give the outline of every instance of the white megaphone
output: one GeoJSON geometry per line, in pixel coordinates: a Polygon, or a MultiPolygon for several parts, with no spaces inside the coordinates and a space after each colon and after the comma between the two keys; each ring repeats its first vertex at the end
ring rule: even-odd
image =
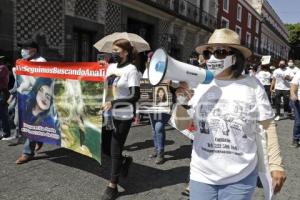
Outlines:
{"type": "Polygon", "coordinates": [[[214,76],[212,72],[189,64],[178,61],[170,56],[162,49],[157,49],[154,53],[150,62],[148,73],[149,80],[152,85],[155,86],[162,82],[164,80],[170,80],[183,81],[188,83],[191,88],[196,88],[198,84],[202,83],[203,84],[208,84],[213,80],[214,76]]]}

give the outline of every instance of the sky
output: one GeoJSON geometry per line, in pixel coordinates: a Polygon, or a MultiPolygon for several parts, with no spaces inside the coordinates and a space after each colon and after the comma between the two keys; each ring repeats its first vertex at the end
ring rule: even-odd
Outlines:
{"type": "Polygon", "coordinates": [[[284,23],[300,23],[300,0],[268,0],[268,1],[279,16],[284,23]]]}

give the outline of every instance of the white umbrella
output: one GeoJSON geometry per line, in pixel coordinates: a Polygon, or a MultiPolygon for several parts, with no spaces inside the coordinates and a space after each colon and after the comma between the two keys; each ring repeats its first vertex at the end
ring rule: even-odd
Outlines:
{"type": "Polygon", "coordinates": [[[151,50],[149,44],[141,37],[136,34],[124,32],[115,32],[115,33],[108,35],[104,37],[100,40],[94,44],[94,46],[98,51],[103,52],[111,53],[112,51],[112,46],[115,41],[121,39],[125,39],[129,41],[133,47],[135,47],[138,52],[141,52],[151,50]]]}

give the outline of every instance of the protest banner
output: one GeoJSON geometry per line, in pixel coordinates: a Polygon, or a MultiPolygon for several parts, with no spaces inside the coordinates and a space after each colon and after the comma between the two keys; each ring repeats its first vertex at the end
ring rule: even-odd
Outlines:
{"type": "Polygon", "coordinates": [[[102,119],[101,115],[102,111],[101,106],[103,99],[103,88],[106,70],[106,66],[101,66],[96,62],[69,63],[51,62],[30,62],[22,60],[18,60],[16,64],[16,69],[18,89],[19,127],[21,133],[32,140],[39,141],[50,144],[54,144],[77,152],[95,159],[101,164],[101,137],[102,119]]]}
{"type": "Polygon", "coordinates": [[[172,100],[172,94],[170,93],[168,85],[166,83],[162,83],[157,86],[152,86],[149,81],[148,79],[141,79],[140,84],[140,93],[141,93],[137,108],[137,112],[140,113],[169,113],[171,112],[172,100]]]}

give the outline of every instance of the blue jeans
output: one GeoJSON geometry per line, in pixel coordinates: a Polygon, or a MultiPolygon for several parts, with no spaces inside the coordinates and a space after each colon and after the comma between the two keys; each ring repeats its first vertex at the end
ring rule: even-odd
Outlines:
{"type": "Polygon", "coordinates": [[[223,185],[212,185],[194,181],[192,179],[190,182],[190,200],[245,200],[251,200],[252,197],[254,193],[256,186],[258,174],[257,169],[256,169],[245,178],[237,182],[229,184],[223,185]]]}
{"type": "Polygon", "coordinates": [[[300,104],[299,100],[295,101],[290,101],[290,104],[293,110],[294,110],[294,114],[295,118],[294,120],[293,135],[293,139],[295,140],[299,140],[300,138],[300,104]]]}
{"type": "Polygon", "coordinates": [[[32,141],[27,138],[24,145],[23,150],[23,154],[30,155],[30,156],[34,156],[35,147],[37,143],[39,144],[43,144],[42,142],[32,141]]]}
{"type": "Polygon", "coordinates": [[[153,140],[155,148],[158,152],[162,152],[164,151],[165,143],[165,126],[169,120],[170,119],[170,115],[165,113],[160,113],[156,114],[150,114],[150,119],[152,130],[153,136],[153,140]]]}

